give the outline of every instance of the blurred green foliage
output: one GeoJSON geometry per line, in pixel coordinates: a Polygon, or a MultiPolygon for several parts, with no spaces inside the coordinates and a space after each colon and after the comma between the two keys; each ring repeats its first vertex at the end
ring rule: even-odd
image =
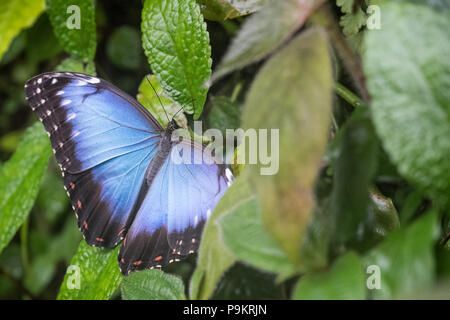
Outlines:
{"type": "Polygon", "coordinates": [[[339,299],[450,298],[450,214],[449,137],[450,29],[447,1],[319,0],[252,0],[187,0],[79,1],[81,30],[67,28],[70,0],[4,0],[0,2],[0,298],[21,299],[339,299]],[[58,166],[52,156],[47,136],[24,100],[23,83],[36,74],[54,70],[82,72],[104,78],[135,97],[165,126],[167,119],[149,83],[153,84],[170,117],[183,107],[176,119],[181,126],[190,128],[193,119],[201,118],[205,129],[270,128],[280,129],[280,171],[271,177],[258,175],[263,164],[232,166],[236,178],[206,224],[198,254],[159,270],[146,270],[123,277],[118,271],[117,250],[90,247],[83,241],[64,190],[58,166]],[[380,30],[369,30],[367,23],[370,5],[378,5],[382,13],[380,30]],[[374,266],[380,268],[381,289],[370,289],[367,285],[374,266]]]}

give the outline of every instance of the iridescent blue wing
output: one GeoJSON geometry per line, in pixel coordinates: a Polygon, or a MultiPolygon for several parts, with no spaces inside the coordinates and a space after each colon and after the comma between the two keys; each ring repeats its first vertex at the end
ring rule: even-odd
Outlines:
{"type": "Polygon", "coordinates": [[[29,80],[25,85],[25,92],[29,104],[44,125],[50,137],[54,153],[62,171],[65,186],[78,219],[78,224],[88,244],[109,247],[113,247],[123,238],[137,208],[137,201],[147,167],[157,150],[157,146],[163,129],[157,122],[135,99],[103,80],[83,74],[64,72],[53,72],[39,75],[29,80]]]}
{"type": "Polygon", "coordinates": [[[205,154],[202,146],[189,142],[182,142],[173,146],[170,155],[165,161],[152,183],[144,200],[132,224],[119,252],[119,266],[123,274],[127,274],[133,271],[156,267],[162,267],[185,256],[190,253],[196,252],[199,246],[201,234],[205,223],[223,194],[231,183],[233,178],[230,170],[221,165],[217,164],[205,154]],[[190,148],[189,158],[183,157],[183,152],[190,148]],[[178,154],[182,157],[181,163],[173,160],[178,154]],[[194,163],[194,158],[202,160],[194,163]]]}

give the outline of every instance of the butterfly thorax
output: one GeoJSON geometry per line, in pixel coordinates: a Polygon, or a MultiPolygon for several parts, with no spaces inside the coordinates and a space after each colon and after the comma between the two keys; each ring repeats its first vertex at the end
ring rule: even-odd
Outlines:
{"type": "Polygon", "coordinates": [[[159,171],[167,157],[168,157],[172,147],[173,142],[172,141],[172,133],[179,127],[173,119],[167,124],[166,130],[162,134],[161,138],[158,145],[158,150],[156,154],[152,160],[147,170],[146,177],[147,184],[150,186],[152,182],[156,175],[159,171]]]}

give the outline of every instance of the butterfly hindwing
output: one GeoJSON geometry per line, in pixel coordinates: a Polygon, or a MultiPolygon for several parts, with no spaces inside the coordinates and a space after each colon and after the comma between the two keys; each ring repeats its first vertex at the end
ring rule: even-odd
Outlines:
{"type": "Polygon", "coordinates": [[[78,224],[88,244],[100,246],[113,247],[125,236],[126,230],[130,223],[135,209],[135,203],[144,180],[146,167],[156,151],[155,147],[151,152],[144,150],[132,152],[110,160],[82,173],[76,174],[65,174],[64,179],[66,187],[78,219],[78,224]]]}
{"type": "Polygon", "coordinates": [[[169,249],[167,239],[167,217],[168,199],[167,195],[168,189],[168,182],[166,178],[168,163],[166,160],[153,180],[153,181],[138,212],[137,213],[119,251],[119,266],[123,274],[127,274],[132,271],[143,269],[158,265],[163,265],[168,263],[168,255],[169,249]]]}
{"type": "Polygon", "coordinates": [[[77,73],[57,72],[42,74],[31,79],[25,84],[25,91],[28,102],[46,128],[57,160],[61,168],[65,186],[78,219],[78,224],[87,242],[92,245],[113,247],[123,238],[130,223],[147,167],[156,152],[162,129],[160,125],[133,99],[119,89],[100,79],[77,73]]]}
{"type": "Polygon", "coordinates": [[[197,251],[200,241],[200,236],[204,225],[221,197],[232,180],[231,172],[222,165],[218,165],[212,158],[205,153],[205,149],[200,145],[191,141],[184,141],[173,146],[170,156],[171,160],[168,171],[169,190],[168,194],[169,198],[168,204],[168,241],[171,248],[179,255],[185,255],[197,251]]]}
{"type": "Polygon", "coordinates": [[[165,161],[152,183],[145,199],[132,224],[119,252],[119,265],[123,274],[138,270],[154,267],[162,267],[198,250],[201,234],[206,221],[230,183],[232,179],[231,172],[226,173],[227,169],[210,159],[209,163],[204,162],[198,163],[193,162],[194,155],[199,159],[205,156],[202,147],[190,142],[183,142],[173,146],[169,156],[165,161]],[[191,151],[188,159],[184,158],[181,163],[173,161],[173,156],[187,149],[191,151]]]}

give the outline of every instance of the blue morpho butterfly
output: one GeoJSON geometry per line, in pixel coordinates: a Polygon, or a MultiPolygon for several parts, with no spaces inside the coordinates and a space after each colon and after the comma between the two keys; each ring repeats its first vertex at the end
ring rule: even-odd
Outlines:
{"type": "Polygon", "coordinates": [[[68,72],[51,72],[36,76],[25,83],[25,93],[29,104],[44,125],[49,135],[55,156],[61,168],[65,186],[78,220],[78,225],[87,243],[91,245],[112,248],[123,240],[118,256],[120,269],[123,274],[152,267],[162,267],[184,257],[198,249],[203,226],[219,200],[233,180],[232,171],[214,161],[185,161],[175,163],[170,155],[177,152],[181,155],[185,147],[191,148],[191,157],[207,158],[203,145],[190,141],[171,141],[172,132],[178,127],[173,119],[168,123],[166,131],[149,112],[133,98],[106,81],[84,74],[68,72]]]}

